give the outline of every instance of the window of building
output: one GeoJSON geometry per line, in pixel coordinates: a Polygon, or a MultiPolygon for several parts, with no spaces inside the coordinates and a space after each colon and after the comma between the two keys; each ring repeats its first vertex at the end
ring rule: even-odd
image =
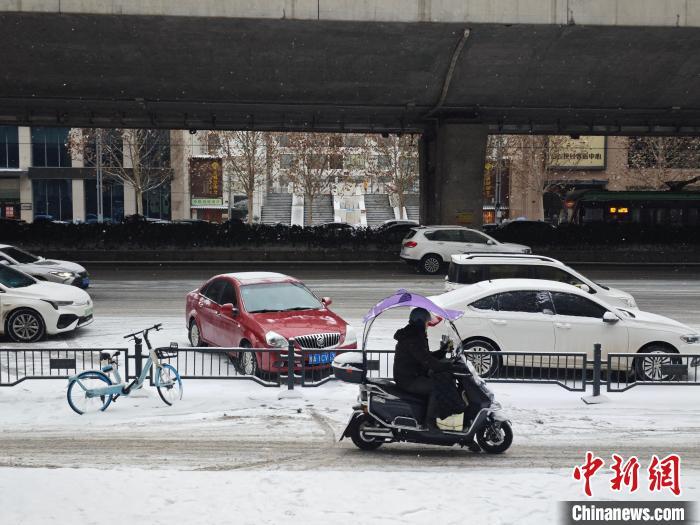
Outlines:
{"type": "MultiPolygon", "coordinates": [[[[103,218],[105,221],[118,222],[122,221],[124,217],[124,188],[121,182],[109,180],[103,180],[102,200],[103,204],[103,218]]],[[[84,186],[85,198],[85,209],[86,215],[85,220],[89,223],[97,221],[97,188],[96,179],[85,180],[84,186]]]]}
{"type": "Polygon", "coordinates": [[[0,169],[14,169],[19,168],[19,155],[18,132],[18,128],[15,126],[0,126],[0,169]]]}
{"type": "Polygon", "coordinates": [[[290,169],[293,167],[294,161],[294,155],[285,153],[280,155],[280,169],[290,169]]]}
{"type": "Polygon", "coordinates": [[[72,181],[65,179],[53,179],[49,180],[33,180],[33,204],[35,221],[38,218],[44,218],[50,220],[70,221],[73,217],[72,212],[72,181]]]}
{"type": "Polygon", "coordinates": [[[361,147],[365,145],[365,137],[362,135],[347,134],[343,136],[343,142],[346,147],[361,147]]]}
{"type": "Polygon", "coordinates": [[[152,168],[166,168],[170,167],[170,134],[169,130],[156,130],[151,129],[147,130],[136,130],[137,136],[136,140],[142,152],[142,165],[152,168]]]}
{"type": "Polygon", "coordinates": [[[403,172],[408,173],[413,173],[417,171],[417,159],[412,157],[403,157],[399,159],[399,164],[403,172]]]}
{"type": "Polygon", "coordinates": [[[391,157],[388,155],[377,155],[376,160],[377,168],[380,170],[389,170],[392,168],[391,157]]]}
{"type": "Polygon", "coordinates": [[[54,128],[36,127],[31,129],[32,157],[32,165],[36,167],[71,167],[71,158],[68,146],[68,140],[69,128],[54,128]]]}
{"type": "Polygon", "coordinates": [[[343,158],[343,156],[339,154],[331,154],[329,160],[329,165],[330,169],[343,169],[344,165],[343,158]]]}
{"type": "Polygon", "coordinates": [[[214,132],[210,132],[207,137],[207,153],[210,155],[218,155],[221,148],[221,142],[220,138],[218,134],[214,132]]]}
{"type": "Polygon", "coordinates": [[[83,157],[83,162],[86,167],[93,167],[97,165],[97,155],[98,133],[102,146],[102,166],[123,166],[123,137],[119,131],[112,129],[104,129],[100,130],[83,130],[85,142],[83,157]]]}
{"type": "Polygon", "coordinates": [[[289,147],[290,143],[289,135],[285,134],[284,134],[277,136],[278,144],[281,147],[289,147]]]}
{"type": "Polygon", "coordinates": [[[347,155],[344,163],[346,169],[355,170],[360,170],[365,169],[365,156],[358,154],[351,154],[347,155]]]}
{"type": "Polygon", "coordinates": [[[148,218],[167,220],[171,220],[171,200],[170,202],[171,190],[170,183],[166,182],[158,187],[143,194],[142,198],[143,208],[143,215],[148,218]]]}

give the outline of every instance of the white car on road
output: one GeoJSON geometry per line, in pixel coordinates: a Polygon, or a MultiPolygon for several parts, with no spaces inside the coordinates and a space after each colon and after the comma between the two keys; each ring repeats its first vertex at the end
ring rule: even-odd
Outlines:
{"type": "Polygon", "coordinates": [[[418,266],[421,271],[430,274],[438,273],[444,265],[450,263],[452,255],[464,253],[531,253],[531,249],[527,246],[510,243],[502,243],[482,232],[464,227],[458,226],[429,226],[413,228],[402,241],[400,257],[409,264],[418,266]]]}
{"type": "Polygon", "coordinates": [[[524,279],[535,279],[557,281],[573,285],[590,294],[595,295],[609,304],[626,308],[637,308],[636,302],[631,294],[618,289],[609,287],[591,280],[559,261],[545,256],[525,254],[462,254],[453,255],[445,281],[445,291],[451,291],[461,287],[483,281],[511,278],[524,279]]]}
{"type": "Polygon", "coordinates": [[[41,281],[47,281],[76,286],[84,289],[89,287],[90,283],[88,273],[81,265],[73,262],[43,258],[11,245],[0,244],[0,263],[11,266],[20,271],[30,275],[41,281]]]}
{"type": "Polygon", "coordinates": [[[68,332],[91,323],[93,319],[93,304],[91,298],[85,291],[73,286],[41,281],[5,265],[0,265],[0,334],[4,334],[16,342],[35,342],[47,335],[68,332]]]}
{"type": "MultiPolygon", "coordinates": [[[[473,351],[498,352],[565,352],[586,353],[592,360],[594,344],[601,343],[604,360],[608,353],[677,353],[700,354],[700,336],[694,329],[668,318],[634,309],[616,307],[571,285],[559,282],[530,279],[504,279],[477,283],[431,298],[437,304],[445,308],[461,310],[466,314],[454,323],[464,339],[465,349],[473,351]]],[[[661,366],[667,358],[649,357],[635,361],[635,373],[644,380],[657,380],[664,378],[661,366]]],[[[480,363],[482,375],[494,374],[499,365],[499,359],[485,359],[480,363]]],[[[692,363],[695,367],[700,359],[694,359],[692,363]]]]}

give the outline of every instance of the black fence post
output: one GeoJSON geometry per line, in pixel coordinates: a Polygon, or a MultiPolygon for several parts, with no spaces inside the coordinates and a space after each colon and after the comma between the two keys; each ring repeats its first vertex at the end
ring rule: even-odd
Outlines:
{"type": "Polygon", "coordinates": [[[141,377],[142,369],[142,341],[139,337],[135,337],[135,378],[141,377]]]}
{"type": "Polygon", "coordinates": [[[602,348],[600,343],[594,344],[593,367],[593,377],[592,381],[593,385],[593,396],[585,396],[581,399],[587,404],[597,404],[607,402],[608,398],[600,395],[602,360],[602,348]]]}
{"type": "Polygon", "coordinates": [[[593,396],[600,396],[601,370],[601,358],[602,360],[601,344],[596,343],[594,346],[594,358],[593,381],[593,396]]]}
{"type": "Polygon", "coordinates": [[[294,390],[294,380],[295,382],[294,373],[294,340],[293,338],[289,340],[288,344],[287,365],[288,369],[287,374],[287,390],[294,390]]]}

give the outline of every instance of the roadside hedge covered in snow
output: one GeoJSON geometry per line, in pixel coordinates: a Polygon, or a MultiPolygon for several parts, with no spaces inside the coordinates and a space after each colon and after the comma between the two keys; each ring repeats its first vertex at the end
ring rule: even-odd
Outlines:
{"type": "MultiPolygon", "coordinates": [[[[128,223],[106,224],[62,224],[45,222],[29,224],[6,221],[0,223],[0,243],[37,246],[49,249],[140,249],[163,248],[214,248],[278,246],[337,248],[351,247],[357,249],[369,246],[399,252],[401,236],[368,228],[346,229],[340,230],[317,227],[231,223],[218,224],[210,223],[156,223],[141,221],[128,223]]],[[[536,234],[512,236],[504,236],[497,232],[491,234],[502,241],[515,242],[532,246],[568,247],[644,245],[700,245],[700,233],[697,228],[649,227],[637,225],[593,224],[584,226],[564,225],[555,229],[545,238],[536,234]]]]}

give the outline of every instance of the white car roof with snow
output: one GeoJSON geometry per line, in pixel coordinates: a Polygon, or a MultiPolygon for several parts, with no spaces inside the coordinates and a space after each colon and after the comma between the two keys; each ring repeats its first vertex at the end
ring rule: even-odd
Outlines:
{"type": "Polygon", "coordinates": [[[429,298],[441,306],[445,306],[481,295],[518,290],[542,290],[571,293],[576,295],[587,296],[587,294],[575,286],[564,283],[553,281],[534,279],[497,279],[489,281],[484,281],[461,287],[455,290],[436,296],[429,298]]]}
{"type": "Polygon", "coordinates": [[[248,284],[254,282],[266,281],[267,282],[278,282],[290,280],[295,280],[297,279],[284,274],[272,272],[239,272],[233,273],[224,274],[227,276],[237,280],[242,284],[248,284]]]}
{"type": "Polygon", "coordinates": [[[553,264],[560,266],[566,266],[562,262],[549,257],[529,254],[507,253],[485,253],[455,254],[451,256],[452,262],[459,264],[479,263],[482,264],[531,264],[534,262],[543,262],[553,264]]]}

